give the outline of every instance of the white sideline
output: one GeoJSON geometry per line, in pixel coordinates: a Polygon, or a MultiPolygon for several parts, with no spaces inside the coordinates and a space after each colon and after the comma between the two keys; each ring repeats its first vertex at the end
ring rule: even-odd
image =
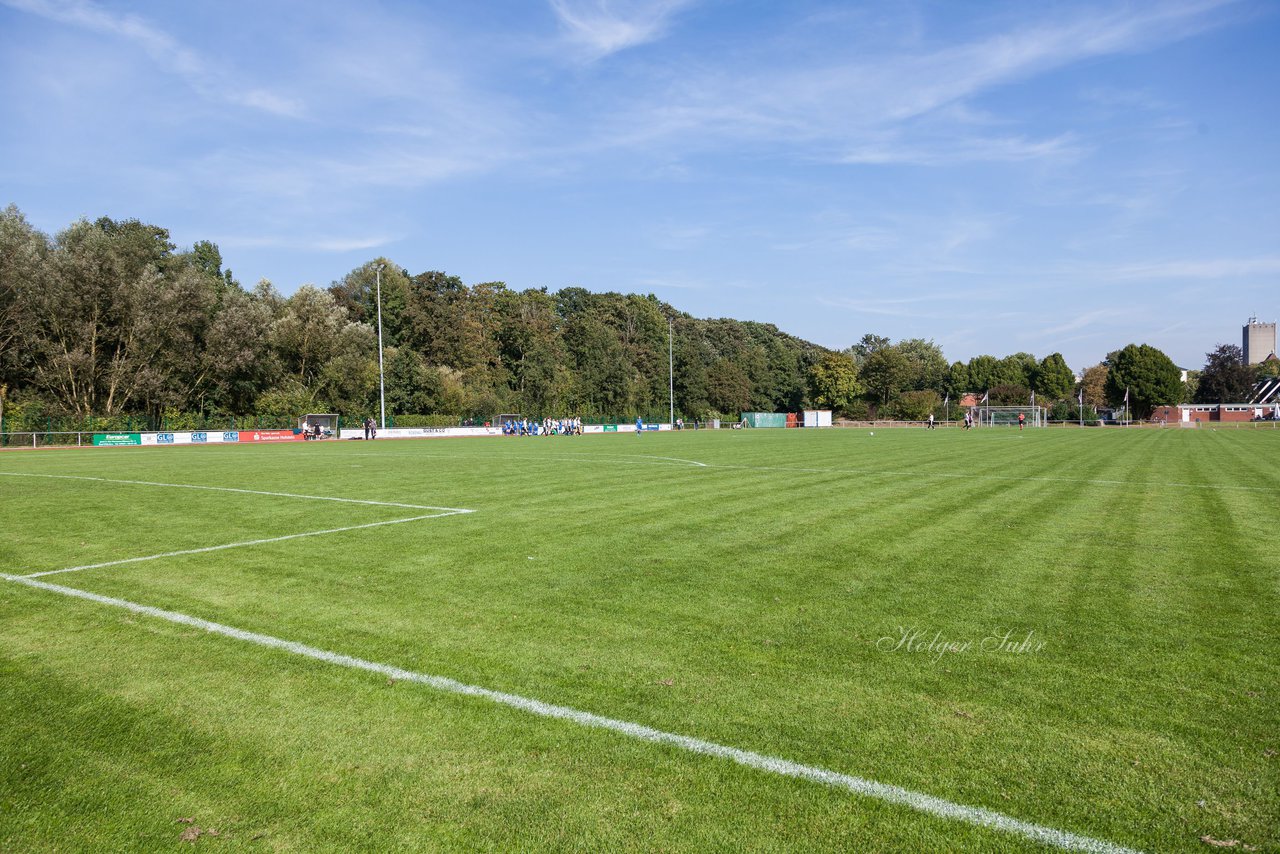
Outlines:
{"type": "Polygon", "coordinates": [[[128,558],[99,563],[31,573],[21,577],[32,578],[95,569],[185,555],[197,554],[285,541],[299,538],[317,536],[444,517],[472,511],[454,511],[354,525],[226,544],[175,551],[152,555],[128,558]]]}
{"type": "Polygon", "coordinates": [[[101,477],[0,471],[1,476],[77,480],[129,485],[137,485],[225,492],[243,494],[322,501],[423,510],[436,510],[454,513],[469,513],[474,511],[467,509],[360,499],[310,495],[202,485],[155,482],[106,478],[101,477]]]}
{"type": "Polygon", "coordinates": [[[0,579],[59,594],[114,607],[339,666],[376,673],[399,681],[414,682],[442,691],[482,699],[544,717],[567,720],[580,725],[608,730],[636,739],[671,746],[697,754],[724,759],[765,772],[815,782],[937,816],[1006,832],[1029,840],[1062,849],[1103,854],[1138,854],[1135,850],[1101,840],[1027,822],[988,809],[963,805],[911,790],[674,733],[516,695],[467,684],[446,677],[414,672],[204,620],[196,617],[19,576],[0,574],[0,579]]]}

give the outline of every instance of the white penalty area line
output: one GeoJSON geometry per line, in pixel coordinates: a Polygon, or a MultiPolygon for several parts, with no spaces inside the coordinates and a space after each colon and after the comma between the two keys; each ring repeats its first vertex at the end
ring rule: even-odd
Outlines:
{"type": "Polygon", "coordinates": [[[136,557],[27,574],[22,578],[35,578],[149,561],[186,555],[199,554],[237,548],[248,547],[303,538],[412,522],[472,512],[468,510],[456,510],[397,519],[291,534],[280,536],[226,544],[175,551],[152,555],[136,557]]]}
{"type": "Polygon", "coordinates": [[[1138,854],[1135,850],[1101,840],[1027,822],[984,808],[963,805],[911,790],[674,733],[521,696],[463,683],[446,677],[415,672],[205,620],[188,615],[24,577],[0,574],[0,579],[67,596],[117,608],[334,665],[374,673],[400,681],[417,683],[443,692],[477,698],[547,718],[564,720],[584,726],[608,730],[628,737],[725,760],[768,773],[815,782],[943,818],[994,829],[1059,849],[1106,854],[1138,854]]]}
{"type": "Polygon", "coordinates": [[[407,509],[444,511],[439,515],[446,515],[475,512],[468,509],[361,499],[300,494],[192,484],[153,482],[136,480],[114,479],[101,477],[17,472],[0,472],[0,476],[74,480],[126,485],[132,485],[188,489],[320,501],[326,501],[351,504],[402,508],[407,509]]]}

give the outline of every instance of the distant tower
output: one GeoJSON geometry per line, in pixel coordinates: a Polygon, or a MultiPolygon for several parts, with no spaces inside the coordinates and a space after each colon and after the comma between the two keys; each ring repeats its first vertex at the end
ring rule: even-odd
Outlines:
{"type": "Polygon", "coordinates": [[[1277,326],[1276,322],[1268,323],[1260,323],[1255,316],[1250,318],[1248,323],[1242,329],[1242,340],[1243,364],[1250,365],[1261,363],[1276,351],[1277,336],[1276,332],[1277,326]]]}

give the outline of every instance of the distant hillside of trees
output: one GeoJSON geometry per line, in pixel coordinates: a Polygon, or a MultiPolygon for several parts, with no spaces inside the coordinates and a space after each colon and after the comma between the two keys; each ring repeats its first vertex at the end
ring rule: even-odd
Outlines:
{"type": "MultiPolygon", "coordinates": [[[[311,411],[334,411],[354,419],[378,412],[377,270],[381,281],[387,409],[390,415],[431,414],[486,420],[501,412],[543,416],[577,415],[589,421],[667,417],[669,332],[673,341],[674,399],[677,417],[737,417],[742,411],[795,411],[816,405],[852,417],[922,418],[968,392],[989,392],[993,403],[1023,404],[1035,389],[1037,402],[1076,401],[1077,383],[1059,353],[1038,360],[1028,352],[949,363],[933,341],[865,335],[845,351],[831,350],[785,333],[770,323],[692,317],[650,295],[593,292],[577,287],[516,291],[499,282],[468,284],[443,272],[411,272],[384,258],[373,259],[324,288],[306,284],[285,298],[265,279],[247,290],[224,268],[218,246],[206,240],[179,251],[164,228],[132,220],[78,221],[51,238],[32,227],[16,206],[0,211],[0,401],[8,424],[36,416],[83,420],[133,414],[155,423],[164,418],[250,416],[286,419],[311,411]]],[[[1188,396],[1171,361],[1153,347],[1130,345],[1084,374],[1086,404],[1117,403],[1117,383],[1128,377],[1139,410],[1188,396]]]]}

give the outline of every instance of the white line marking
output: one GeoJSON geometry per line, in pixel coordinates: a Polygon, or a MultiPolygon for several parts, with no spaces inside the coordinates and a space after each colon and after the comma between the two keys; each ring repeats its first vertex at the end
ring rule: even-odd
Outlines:
{"type": "Polygon", "coordinates": [[[963,805],[900,787],[656,729],[526,697],[462,683],[449,678],[402,669],[208,621],[196,617],[19,576],[0,574],[0,578],[35,588],[114,607],[339,666],[376,673],[397,680],[417,683],[445,692],[478,698],[544,717],[570,721],[585,726],[609,730],[629,737],[678,748],[697,754],[725,759],[764,772],[815,782],[937,816],[1002,831],[1057,848],[1101,854],[1136,854],[1135,850],[1101,840],[1027,822],[988,809],[963,805]]]}
{"type": "Polygon", "coordinates": [[[128,485],[136,485],[201,490],[322,501],[423,510],[436,510],[457,513],[468,513],[474,511],[466,509],[371,500],[309,495],[191,484],[181,484],[105,478],[101,477],[10,472],[0,472],[0,476],[77,480],[128,485]]]}
{"type": "Polygon", "coordinates": [[[193,554],[197,554],[285,541],[299,538],[317,536],[444,517],[472,511],[455,511],[327,529],[226,544],[175,551],[164,553],[46,571],[31,573],[21,577],[32,578],[95,569],[193,554]]]}

